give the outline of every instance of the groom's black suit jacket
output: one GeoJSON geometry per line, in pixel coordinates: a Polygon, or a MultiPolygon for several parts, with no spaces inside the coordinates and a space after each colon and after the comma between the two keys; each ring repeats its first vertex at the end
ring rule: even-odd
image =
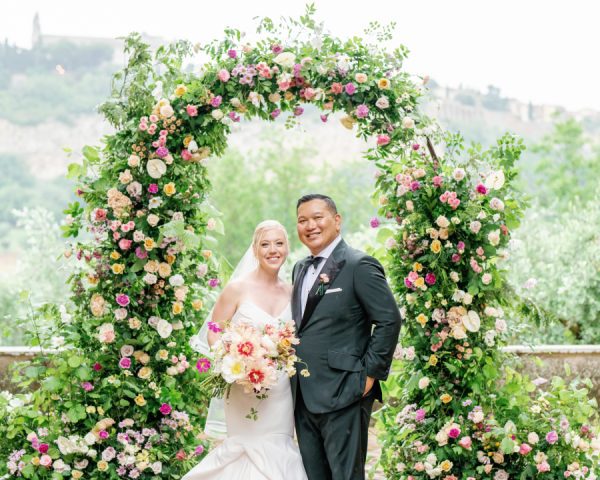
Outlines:
{"type": "Polygon", "coordinates": [[[377,260],[349,246],[342,240],[336,247],[322,268],[321,273],[329,276],[329,284],[325,286],[327,293],[318,296],[319,277],[309,292],[305,313],[301,319],[301,293],[303,273],[309,265],[309,258],[296,263],[292,275],[294,286],[292,302],[293,317],[296,322],[300,343],[297,347],[297,353],[301,360],[307,364],[310,376],[304,377],[299,374],[304,365],[298,364],[298,373],[291,378],[294,401],[299,387],[305,404],[311,413],[327,413],[341,409],[361,399],[368,376],[375,378],[374,393],[381,402],[381,390],[378,380],[385,380],[388,376],[399,334],[401,322],[399,310],[386,280],[383,268],[377,260]]]}

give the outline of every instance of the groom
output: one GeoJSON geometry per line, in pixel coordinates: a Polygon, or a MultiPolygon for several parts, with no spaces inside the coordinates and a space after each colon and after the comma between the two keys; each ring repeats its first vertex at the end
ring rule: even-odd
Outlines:
{"type": "Polygon", "coordinates": [[[312,255],[296,264],[292,273],[293,287],[292,310],[300,342],[296,353],[308,366],[309,376],[296,375],[291,379],[294,398],[296,429],[303,461],[309,480],[363,480],[367,450],[368,427],[374,399],[383,400],[379,382],[388,376],[401,324],[400,314],[392,293],[386,281],[383,268],[377,260],[347,245],[340,236],[341,217],[333,200],[326,195],[310,194],[299,199],[297,205],[297,230],[300,241],[307,246],[312,255]]]}

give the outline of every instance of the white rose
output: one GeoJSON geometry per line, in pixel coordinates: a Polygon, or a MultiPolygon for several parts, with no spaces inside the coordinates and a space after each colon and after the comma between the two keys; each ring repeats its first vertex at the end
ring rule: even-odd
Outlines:
{"type": "Polygon", "coordinates": [[[290,68],[294,66],[296,58],[294,54],[290,52],[282,52],[273,59],[273,62],[283,67],[290,68]]]}
{"type": "Polygon", "coordinates": [[[161,473],[162,471],[162,463],[158,461],[151,464],[150,467],[155,475],[157,475],[161,473]]]}
{"type": "Polygon", "coordinates": [[[448,442],[448,435],[443,429],[436,434],[435,439],[438,443],[439,446],[443,446],[447,444],[448,442]]]}
{"type": "Polygon", "coordinates": [[[90,446],[96,443],[96,438],[94,434],[90,432],[85,435],[84,440],[86,443],[86,444],[90,446]]]}
{"type": "Polygon", "coordinates": [[[423,377],[419,380],[418,385],[419,389],[423,389],[427,388],[430,382],[429,378],[427,377],[423,377]]]}
{"type": "Polygon", "coordinates": [[[452,300],[456,302],[461,302],[463,299],[465,295],[465,292],[459,289],[460,290],[457,290],[453,293],[452,300]]]}
{"type": "Polygon", "coordinates": [[[427,462],[432,465],[434,465],[436,462],[437,464],[437,457],[435,454],[431,453],[426,458],[426,462],[427,462]]]}
{"type": "Polygon", "coordinates": [[[170,322],[167,321],[163,319],[159,319],[158,324],[157,323],[156,328],[161,338],[168,338],[172,332],[173,328],[170,322]]]}
{"type": "Polygon", "coordinates": [[[489,174],[484,183],[488,189],[494,189],[496,190],[501,189],[505,182],[505,176],[502,170],[494,171],[489,174]]]}
{"type": "Polygon", "coordinates": [[[219,109],[216,109],[211,112],[211,116],[216,120],[220,120],[224,117],[224,113],[219,109]]]}
{"type": "Polygon", "coordinates": [[[154,227],[159,223],[160,219],[161,218],[154,214],[150,214],[147,218],[147,222],[153,227],[154,227]]]}
{"type": "Polygon", "coordinates": [[[411,117],[407,116],[402,119],[402,128],[407,129],[414,129],[415,125],[415,122],[411,117]]]}
{"type": "Polygon", "coordinates": [[[503,211],[504,209],[504,203],[499,199],[495,197],[490,200],[490,208],[497,211],[503,211]]]}
{"type": "Polygon", "coordinates": [[[503,319],[497,319],[495,323],[495,327],[498,332],[501,333],[505,333],[507,330],[507,324],[505,320],[503,319]]]}
{"type": "Polygon", "coordinates": [[[175,286],[175,287],[182,286],[184,283],[184,279],[182,275],[181,274],[177,274],[170,277],[169,280],[170,285],[175,286]]]}
{"type": "Polygon", "coordinates": [[[494,330],[490,330],[485,333],[484,338],[486,345],[491,346],[489,347],[494,346],[495,342],[495,337],[496,333],[494,330]]]}
{"type": "Polygon", "coordinates": [[[494,222],[498,222],[499,221],[501,217],[500,214],[494,214],[492,217],[492,218],[494,222]]]}
{"type": "Polygon", "coordinates": [[[135,181],[131,183],[126,187],[126,190],[130,196],[135,197],[140,196],[142,192],[142,186],[139,182],[135,181]]]}
{"type": "Polygon", "coordinates": [[[472,303],[473,297],[471,294],[467,293],[465,293],[462,300],[463,304],[468,305],[469,305],[472,303]]]}
{"type": "Polygon", "coordinates": [[[242,105],[240,99],[236,97],[235,97],[230,100],[231,105],[235,108],[239,108],[242,105]]]}
{"type": "Polygon", "coordinates": [[[480,327],[480,318],[477,312],[473,310],[470,310],[467,315],[463,316],[462,319],[463,324],[466,329],[471,332],[475,332],[479,331],[480,327]]]}
{"type": "Polygon", "coordinates": [[[490,232],[487,237],[491,245],[496,246],[499,244],[500,240],[500,232],[499,230],[495,230],[491,232],[490,232]]]}
{"type": "Polygon", "coordinates": [[[133,355],[134,349],[135,348],[131,345],[123,345],[120,350],[121,355],[124,357],[128,357],[132,355],[133,355]]]}
{"type": "Polygon", "coordinates": [[[166,104],[166,105],[161,106],[159,111],[161,115],[167,118],[173,116],[174,112],[174,111],[170,104],[166,104]]]}
{"type": "Polygon", "coordinates": [[[131,168],[139,166],[140,162],[140,157],[134,154],[132,154],[128,159],[128,166],[133,167],[131,168]]]}
{"type": "Polygon", "coordinates": [[[456,271],[452,271],[450,274],[450,278],[453,282],[457,283],[459,280],[459,276],[457,272],[456,271]]]}
{"type": "Polygon", "coordinates": [[[452,176],[456,181],[460,181],[465,178],[465,176],[466,174],[464,169],[460,168],[456,168],[453,172],[452,176]]]}
{"type": "Polygon", "coordinates": [[[449,220],[444,216],[438,216],[437,220],[436,218],[436,223],[439,227],[443,228],[447,228],[450,224],[449,220]]]}
{"type": "Polygon", "coordinates": [[[484,416],[483,411],[479,410],[473,412],[472,419],[473,423],[480,423],[484,420],[484,416]]]}
{"type": "Polygon", "coordinates": [[[451,332],[451,336],[456,339],[459,340],[467,338],[467,336],[465,328],[462,324],[459,324],[454,327],[451,332]]]}
{"type": "Polygon", "coordinates": [[[389,101],[388,97],[384,96],[381,96],[376,102],[376,106],[381,109],[385,109],[389,108],[389,101]]]}
{"type": "Polygon", "coordinates": [[[165,174],[167,169],[166,164],[162,160],[158,159],[152,159],[148,161],[146,168],[148,173],[152,178],[157,179],[161,177],[165,174]]]}
{"type": "Polygon", "coordinates": [[[487,216],[485,212],[484,211],[480,211],[478,215],[477,216],[478,219],[485,219],[487,216]]]}
{"type": "Polygon", "coordinates": [[[157,281],[158,280],[157,276],[151,273],[147,273],[143,278],[144,282],[149,285],[154,285],[157,281]]]}
{"type": "Polygon", "coordinates": [[[451,222],[456,225],[460,224],[461,221],[460,218],[456,217],[451,217],[451,222]]]}
{"type": "Polygon", "coordinates": [[[482,225],[481,224],[479,221],[475,220],[470,223],[469,227],[472,232],[476,234],[480,231],[482,225]]]}
{"type": "Polygon", "coordinates": [[[482,275],[482,283],[485,285],[489,285],[492,281],[492,276],[490,273],[486,273],[482,275]]]}
{"type": "Polygon", "coordinates": [[[136,230],[133,234],[133,238],[135,242],[140,242],[144,241],[145,237],[145,235],[142,231],[136,230]]]}

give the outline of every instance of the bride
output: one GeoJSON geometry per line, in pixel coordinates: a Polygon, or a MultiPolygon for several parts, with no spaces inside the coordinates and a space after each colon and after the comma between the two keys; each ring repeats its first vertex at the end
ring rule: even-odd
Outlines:
{"type": "MultiPolygon", "coordinates": [[[[298,448],[294,441],[294,413],[290,382],[286,375],[282,373],[278,383],[269,391],[266,399],[260,400],[253,394],[246,394],[241,386],[232,384],[229,396],[224,402],[225,420],[227,436],[223,442],[182,478],[185,480],[302,480],[307,479],[298,448]],[[257,411],[257,420],[247,418],[248,411],[257,411]]],[[[252,245],[236,269],[230,281],[217,300],[211,318],[207,318],[205,325],[211,320],[222,325],[226,321],[250,323],[260,326],[291,319],[291,285],[279,278],[279,272],[290,250],[286,230],[279,222],[268,220],[260,223],[255,229],[252,245]]],[[[203,351],[202,342],[212,345],[220,335],[205,327],[198,334],[198,350],[203,351]]]]}

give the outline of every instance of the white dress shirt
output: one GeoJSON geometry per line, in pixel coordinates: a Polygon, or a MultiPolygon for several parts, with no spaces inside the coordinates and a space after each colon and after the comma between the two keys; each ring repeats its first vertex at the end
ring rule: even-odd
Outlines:
{"type": "Polygon", "coordinates": [[[342,239],[341,235],[338,235],[328,246],[314,257],[322,257],[319,263],[313,266],[309,266],[303,280],[301,294],[302,315],[303,317],[309,293],[322,269],[327,260],[342,239]]]}

